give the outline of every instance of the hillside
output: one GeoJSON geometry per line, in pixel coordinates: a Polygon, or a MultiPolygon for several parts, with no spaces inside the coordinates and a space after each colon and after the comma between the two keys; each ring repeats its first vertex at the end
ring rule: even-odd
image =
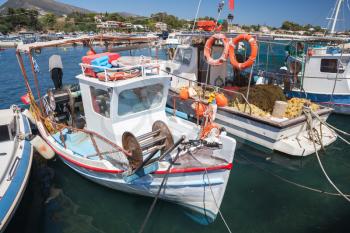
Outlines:
{"type": "Polygon", "coordinates": [[[52,0],[9,0],[0,6],[0,13],[6,12],[7,7],[8,8],[15,8],[36,9],[42,14],[49,12],[59,15],[69,14],[73,12],[78,12],[87,13],[92,12],[92,11],[85,9],[66,4],[62,3],[52,0]]]}

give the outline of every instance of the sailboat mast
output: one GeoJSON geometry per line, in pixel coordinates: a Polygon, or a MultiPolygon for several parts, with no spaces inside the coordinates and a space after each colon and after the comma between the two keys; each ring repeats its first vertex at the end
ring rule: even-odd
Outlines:
{"type": "Polygon", "coordinates": [[[333,22],[331,30],[331,34],[334,34],[335,33],[335,29],[338,18],[338,13],[339,15],[340,8],[344,0],[337,0],[336,7],[335,16],[334,14],[333,22]]]}

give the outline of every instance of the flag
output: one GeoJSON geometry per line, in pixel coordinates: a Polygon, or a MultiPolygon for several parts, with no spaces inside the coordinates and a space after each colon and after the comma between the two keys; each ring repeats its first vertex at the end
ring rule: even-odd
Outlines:
{"type": "Polygon", "coordinates": [[[234,0],[229,0],[229,9],[233,11],[234,9],[234,0]]]}

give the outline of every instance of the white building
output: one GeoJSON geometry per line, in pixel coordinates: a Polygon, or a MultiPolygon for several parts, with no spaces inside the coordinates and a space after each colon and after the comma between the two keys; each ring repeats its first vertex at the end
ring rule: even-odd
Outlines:
{"type": "Polygon", "coordinates": [[[162,31],[167,31],[167,24],[162,22],[157,22],[155,25],[156,29],[162,31]]]}

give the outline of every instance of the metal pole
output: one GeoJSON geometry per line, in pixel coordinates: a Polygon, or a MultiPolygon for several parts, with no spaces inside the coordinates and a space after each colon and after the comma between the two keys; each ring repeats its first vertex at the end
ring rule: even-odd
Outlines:
{"type": "Polygon", "coordinates": [[[333,22],[331,30],[331,34],[334,34],[335,33],[335,29],[337,22],[339,11],[342,4],[343,0],[337,0],[336,6],[336,10],[333,20],[333,22]]]}
{"type": "Polygon", "coordinates": [[[20,52],[18,51],[17,50],[16,54],[19,65],[25,82],[25,85],[27,89],[28,93],[32,94],[32,91],[29,84],[28,77],[25,70],[23,59],[20,52]]]}
{"type": "Polygon", "coordinates": [[[28,54],[31,66],[34,79],[36,90],[37,88],[37,93],[41,109],[45,109],[43,107],[43,103],[41,97],[41,95],[39,87],[38,79],[37,75],[35,71],[33,60],[32,53],[31,49],[28,54]]]}
{"type": "Polygon", "coordinates": [[[201,5],[202,0],[199,0],[199,2],[196,13],[193,25],[192,29],[192,33],[194,31],[195,25],[197,21],[198,16],[200,7],[201,5]]]}

